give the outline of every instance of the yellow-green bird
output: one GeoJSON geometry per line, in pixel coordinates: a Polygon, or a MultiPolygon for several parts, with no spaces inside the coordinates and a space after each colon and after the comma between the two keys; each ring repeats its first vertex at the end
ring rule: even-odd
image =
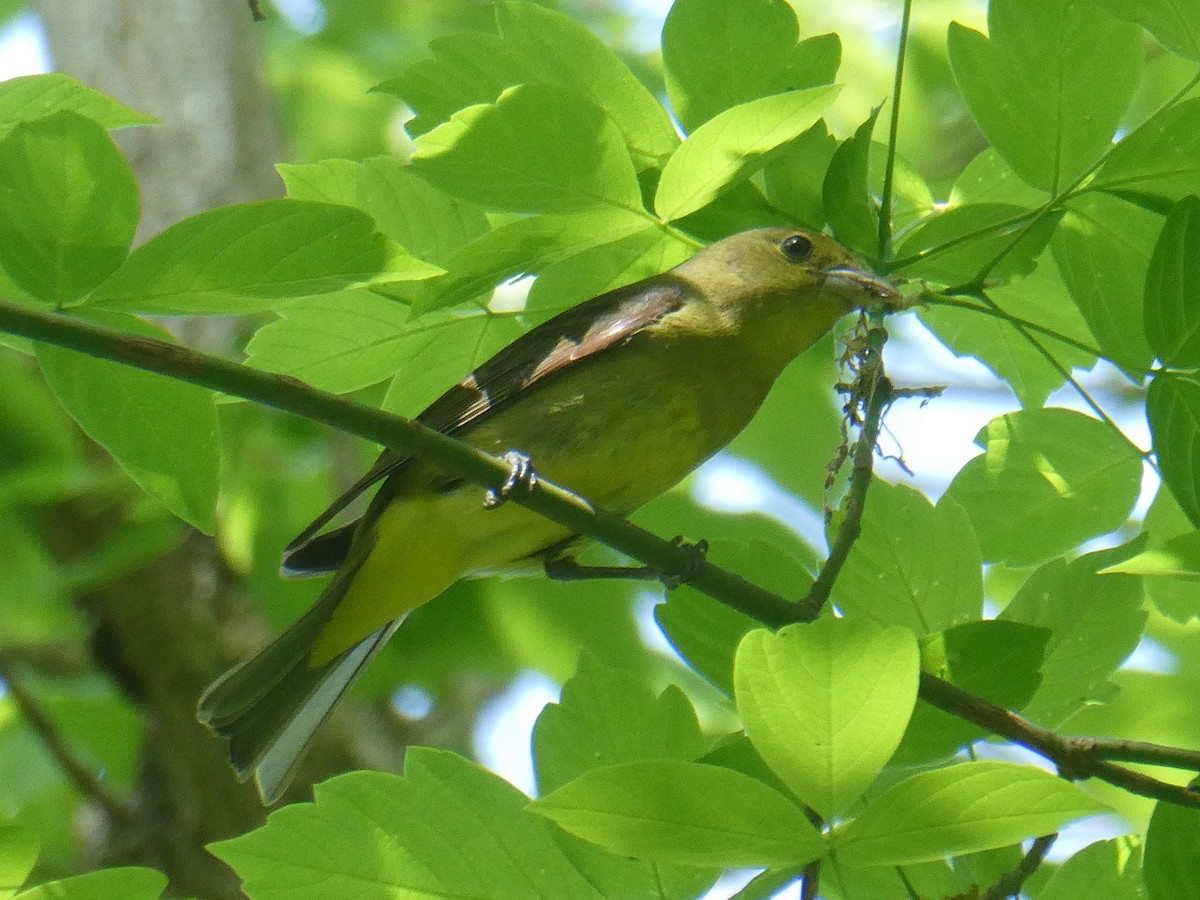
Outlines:
{"type": "MultiPolygon", "coordinates": [[[[616,513],[629,513],[670,488],[736,436],[751,419],[785,366],[856,306],[900,304],[896,290],[823,233],[768,227],[744,232],[714,243],[674,269],[581,303],[524,334],[451,388],[418,417],[419,422],[494,454],[516,450],[528,457],[539,474],[616,513]]],[[[373,468],[286,548],[285,569],[305,573],[336,573],[312,608],[267,647],[217,680],[199,701],[199,719],[228,740],[232,765],[242,779],[254,776],[265,802],[274,802],[289,783],[310,739],[348,687],[409,613],[463,578],[528,569],[551,558],[573,537],[568,529],[512,503],[485,509],[482,490],[422,460],[386,451],[373,468]],[[358,494],[383,481],[365,514],[353,524],[321,532],[358,494]]]]}

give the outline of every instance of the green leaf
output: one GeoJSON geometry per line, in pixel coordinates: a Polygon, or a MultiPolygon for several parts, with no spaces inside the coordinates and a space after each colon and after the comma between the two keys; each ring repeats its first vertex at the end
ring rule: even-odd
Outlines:
{"type": "Polygon", "coordinates": [[[315,786],[315,802],[292,805],[272,813],[264,827],[208,847],[243,878],[243,889],[257,900],[321,900],[332,897],[354,897],[363,900],[394,900],[398,897],[499,896],[552,900],[603,900],[560,849],[553,829],[541,818],[525,812],[527,798],[509,784],[452,753],[411,747],[406,755],[404,778],[379,772],[355,772],[315,786]]]}
{"type": "Polygon", "coordinates": [[[1200,60],[1200,7],[1187,0],[1098,0],[1092,0],[1114,16],[1139,24],[1152,34],[1163,46],[1182,57],[1193,60],[1200,60]]]}
{"type": "Polygon", "coordinates": [[[1003,847],[1031,837],[1052,833],[1068,822],[1107,811],[1106,807],[1073,785],[1046,772],[1031,767],[1001,762],[971,762],[910,776],[875,798],[861,815],[834,834],[836,858],[846,865],[904,865],[1003,847]]]}
{"type": "Polygon", "coordinates": [[[0,125],[31,121],[52,116],[56,113],[65,111],[76,113],[110,129],[136,125],[155,124],[158,120],[151,116],[135,111],[107,95],[85,86],[72,76],[60,73],[47,73],[11,78],[0,83],[0,125]]]}
{"type": "Polygon", "coordinates": [[[1193,195],[1185,198],[1176,205],[1164,223],[1148,267],[1145,290],[1145,323],[1146,337],[1155,355],[1166,365],[1191,368],[1200,367],[1200,312],[1195,301],[1200,294],[1200,199],[1193,195]]]}
{"type": "MultiPolygon", "coordinates": [[[[179,380],[48,345],[39,345],[36,350],[44,375],[65,409],[86,433],[109,451],[119,464],[142,488],[160,500],[170,511],[209,535],[214,532],[219,463],[219,440],[212,392],[179,380]]],[[[136,335],[172,341],[167,331],[130,316],[108,313],[89,313],[83,318],[136,335]]]]}
{"type": "MultiPolygon", "coordinates": [[[[1200,599],[1197,595],[1195,580],[1189,576],[1172,577],[1153,571],[1158,564],[1153,558],[1153,552],[1192,532],[1195,528],[1174,498],[1168,486],[1161,481],[1143,521],[1143,532],[1148,538],[1143,552],[1114,567],[1114,571],[1124,565],[1133,566],[1137,557],[1146,557],[1141,566],[1149,571],[1128,573],[1158,576],[1144,579],[1147,597],[1158,611],[1181,624],[1189,622],[1200,608],[1200,599]]],[[[1190,550],[1176,548],[1169,552],[1178,562],[1162,562],[1162,568],[1191,565],[1190,550]]]]}
{"type": "Polygon", "coordinates": [[[919,670],[918,648],[911,632],[899,627],[884,630],[873,622],[826,618],[807,625],[789,626],[776,635],[762,629],[748,633],[739,646],[734,671],[737,707],[751,741],[770,767],[800,799],[827,820],[842,812],[869,787],[900,743],[916,700],[919,670]]]}
{"type": "Polygon", "coordinates": [[[708,867],[799,866],[821,855],[821,838],[799,807],[777,792],[746,775],[724,768],[676,760],[654,760],[621,764],[590,771],[530,805],[531,809],[550,819],[570,833],[604,847],[612,853],[663,862],[708,867]]]}
{"type": "Polygon", "coordinates": [[[1086,345],[1094,343],[1094,339],[1060,277],[1053,259],[1043,258],[1031,275],[996,287],[989,292],[991,306],[957,297],[954,305],[936,303],[918,312],[919,317],[954,354],[973,356],[1007,382],[1025,408],[1040,408],[1051,393],[1065,383],[1066,373],[1075,367],[1087,368],[1095,364],[1096,356],[1071,344],[1057,340],[1041,329],[1027,328],[1027,335],[1014,322],[1006,321],[1004,315],[1035,324],[1086,345]],[[1044,357],[1032,341],[1036,341],[1051,357],[1054,363],[1044,357]],[[995,309],[1001,316],[988,314],[987,309],[995,309]],[[979,309],[957,305],[964,302],[979,309]]]}
{"type": "Polygon", "coordinates": [[[1160,801],[1154,809],[1146,836],[1143,871],[1146,890],[1152,900],[1200,900],[1200,812],[1193,808],[1185,808],[1160,801]]]}
{"type": "Polygon", "coordinates": [[[1176,200],[1188,194],[1200,192],[1200,96],[1173,105],[1153,116],[1129,134],[1115,146],[1089,187],[1097,190],[1133,192],[1154,195],[1176,200]]]}
{"type": "Polygon", "coordinates": [[[18,894],[14,900],[111,900],[118,897],[122,900],[158,900],[167,886],[167,877],[157,870],[138,867],[124,867],[98,870],[85,874],[46,883],[29,889],[18,894]]]}
{"type": "Polygon", "coordinates": [[[1058,193],[1096,162],[1108,146],[1137,87],[1143,51],[1137,29],[1076,0],[1048,0],[1032,5],[1021,0],[992,0],[987,11],[990,38],[957,23],[951,23],[948,39],[949,58],[955,78],[976,122],[994,146],[1029,185],[1058,193]]]}
{"type": "Polygon", "coordinates": [[[1107,680],[1134,649],[1141,638],[1146,619],[1140,580],[1129,575],[1097,575],[1098,571],[1131,554],[1129,546],[1088,554],[1071,561],[1054,560],[1032,573],[1000,616],[1003,620],[1027,623],[1050,631],[1041,668],[1041,684],[1023,711],[1028,717],[1048,727],[1055,727],[1089,701],[1104,700],[1115,691],[1107,680]]]}
{"type": "Polygon", "coordinates": [[[0,183],[12,186],[0,192],[0,265],[19,287],[41,300],[61,305],[86,293],[119,266],[129,251],[138,220],[138,188],[130,167],[103,127],[74,112],[59,112],[47,118],[17,124],[0,139],[0,183]]]}
{"type": "Polygon", "coordinates": [[[1140,489],[1141,461],[1138,451],[1119,433],[1099,421],[1067,409],[1049,408],[1019,411],[993,419],[974,439],[986,452],[969,461],[954,478],[945,495],[961,505],[974,524],[984,561],[1026,566],[1057,556],[1086,540],[1114,530],[1126,521],[1140,489]]]}
{"type": "Polygon", "coordinates": [[[951,195],[951,203],[955,206],[986,204],[1003,204],[1014,205],[1027,209],[1041,208],[1051,197],[1046,191],[1033,188],[1023,181],[994,147],[987,147],[975,156],[957,176],[951,195]]]}
{"type": "Polygon", "coordinates": [[[820,228],[825,221],[823,186],[826,171],[838,144],[829,133],[824,120],[820,120],[804,133],[781,148],[763,170],[767,201],[775,207],[788,213],[797,221],[811,228],[820,228]]]}
{"type": "Polygon", "coordinates": [[[609,114],[641,167],[668,153],[679,142],[665,108],[603,41],[574,19],[538,4],[511,1],[496,5],[496,17],[502,36],[475,30],[435,38],[428,47],[433,57],[408,66],[401,75],[375,88],[402,98],[417,114],[405,127],[414,136],[422,135],[468,106],[492,103],[507,88],[536,82],[554,86],[583,97],[609,114]]]}
{"type": "MultiPolygon", "coordinates": [[[[827,499],[823,485],[823,472],[841,443],[840,412],[829,400],[828,387],[839,379],[835,365],[836,353],[831,342],[816,345],[791,363],[776,381],[762,406],[749,424],[729,445],[728,451],[750,460],[784,489],[802,498],[815,509],[821,508],[827,499]],[[795,431],[797,422],[803,422],[805,439],[798,442],[795,431]]],[[[785,596],[798,597],[806,587],[794,583],[784,586],[785,596]]],[[[798,554],[806,562],[817,562],[811,555],[798,554]]]]}
{"type": "Polygon", "coordinates": [[[927,651],[923,648],[923,669],[937,670],[955,684],[1000,706],[1010,709],[1022,709],[1031,699],[1042,680],[1041,670],[1045,660],[1050,633],[1045,627],[1001,619],[991,619],[964,623],[947,630],[940,637],[941,660],[935,669],[927,651]]]}
{"type": "Polygon", "coordinates": [[[663,220],[680,219],[702,208],[725,191],[748,178],[766,164],[772,151],[797,137],[815,123],[832,102],[840,89],[836,86],[826,86],[768,96],[727,109],[692,133],[667,161],[660,178],[655,198],[655,210],[663,220]]]}
{"type": "Polygon", "coordinates": [[[1147,550],[1102,570],[1097,574],[1126,574],[1143,576],[1185,578],[1192,580],[1200,579],[1200,531],[1194,531],[1167,540],[1157,547],[1147,550]]]}
{"type": "Polygon", "coordinates": [[[451,385],[517,338],[524,331],[513,315],[493,314],[483,309],[438,311],[413,320],[393,346],[393,375],[382,405],[384,409],[405,416],[416,416],[451,385]]]}
{"type": "MultiPolygon", "coordinates": [[[[241,314],[269,309],[278,302],[332,291],[375,278],[388,263],[387,239],[376,233],[370,215],[348,207],[294,200],[269,200],[218,208],[179,221],[140,247],[87,299],[89,304],[128,311],[173,314],[241,314]]],[[[440,271],[413,259],[410,266],[388,274],[391,279],[430,277],[440,271]]]]}
{"type": "Polygon", "coordinates": [[[1159,217],[1127,202],[1099,194],[1089,194],[1072,201],[1051,243],[1055,260],[1066,285],[1100,347],[1106,355],[1138,381],[1149,367],[1153,354],[1147,342],[1143,298],[1152,248],[1162,225],[1159,217]]]}
{"type": "MultiPolygon", "coordinates": [[[[667,638],[685,660],[728,696],[733,696],[734,658],[739,644],[745,634],[762,626],[758,621],[685,585],[667,594],[666,602],[655,606],[655,619],[667,638]]],[[[797,558],[778,546],[759,539],[740,543],[727,540],[712,540],[707,558],[743,576],[752,583],[786,596],[802,597],[812,585],[812,577],[797,558]]]]}
{"type": "MultiPolygon", "coordinates": [[[[1078,900],[1085,897],[1103,898],[1103,900],[1145,900],[1139,856],[1131,845],[1130,837],[1095,842],[1076,853],[1055,870],[1037,896],[1038,900],[1078,900]]],[[[1166,894],[1173,900],[1185,900],[1178,893],[1166,894]]],[[[1193,894],[1192,900],[1199,895],[1193,894]]]]}
{"type": "Polygon", "coordinates": [[[850,248],[871,256],[878,250],[878,223],[879,209],[870,189],[871,138],[879,112],[878,107],[857,130],[853,136],[842,143],[833,154],[823,183],[823,199],[825,216],[834,235],[850,248]]]}
{"type": "Polygon", "coordinates": [[[527,296],[525,311],[536,319],[542,319],[590,298],[645,278],[662,273],[683,262],[695,252],[695,246],[678,235],[651,227],[621,239],[587,249],[569,258],[546,266],[538,275],[527,296]]]}
{"type": "Polygon", "coordinates": [[[488,207],[519,212],[568,213],[606,205],[637,213],[642,210],[641,192],[630,156],[620,131],[604,111],[581,96],[545,84],[527,84],[505,90],[495,103],[471,106],[454,114],[448,122],[416,139],[413,162],[417,174],[456,197],[488,207]]]}
{"type": "Polygon", "coordinates": [[[436,299],[419,307],[422,311],[460,304],[492,292],[497,285],[518,276],[539,274],[548,268],[596,247],[627,239],[635,241],[649,232],[662,232],[652,221],[613,207],[595,207],[585,212],[566,215],[540,215],[520,218],[489,231],[455,253],[447,263],[449,274],[434,285],[437,289],[436,299]]]}
{"type": "Polygon", "coordinates": [[[1010,204],[989,203],[953,207],[937,213],[917,225],[906,237],[897,251],[898,258],[920,257],[900,270],[912,277],[953,285],[973,282],[988,267],[987,278],[991,281],[1029,274],[1035,267],[1035,261],[1045,248],[1058,222],[1059,215],[1049,215],[1035,221],[1030,218],[1033,211],[1010,204]]]}
{"type": "Polygon", "coordinates": [[[673,685],[656,696],[636,677],[601,665],[589,652],[580,656],[578,671],[563,687],[560,702],[547,705],[537,719],[532,739],[540,794],[548,793],[591,770],[615,764],[651,759],[694,760],[703,751],[703,740],[696,714],[686,696],[673,685]]]}
{"type": "MultiPolygon", "coordinates": [[[[884,625],[900,625],[922,636],[980,616],[983,597],[980,554],[968,516],[953,500],[944,500],[935,508],[920,492],[903,485],[893,485],[877,479],[870,486],[859,536],[834,587],[833,602],[846,613],[867,616],[884,625]]],[[[839,518],[829,524],[833,534],[839,518]]]]}
{"type": "MultiPolygon", "coordinates": [[[[1031,699],[1041,682],[1040,670],[1050,634],[1048,629],[1023,623],[998,620],[985,620],[965,623],[921,641],[922,670],[936,675],[1003,708],[1020,709],[1031,699]]],[[[960,748],[987,736],[983,729],[928,704],[917,704],[909,727],[892,761],[893,765],[923,764],[951,756],[960,748]]]]}
{"type": "Polygon", "coordinates": [[[496,4],[497,22],[505,43],[532,75],[529,79],[554,84],[587,98],[607,113],[621,132],[631,152],[649,162],[669,154],[679,141],[666,111],[661,104],[607,45],[583,25],[566,15],[530,2],[507,0],[496,4]]]}
{"type": "Polygon", "coordinates": [[[533,80],[523,63],[497,34],[478,30],[441,35],[428,43],[430,58],[422,59],[405,68],[399,76],[385,81],[373,89],[401,98],[416,115],[405,123],[405,130],[414,137],[424,134],[450,118],[452,114],[472,105],[492,103],[507,88],[533,80]]]}
{"type": "Polygon", "coordinates": [[[378,230],[421,259],[442,266],[466,244],[488,231],[487,217],[476,207],[454,199],[416,176],[411,167],[400,165],[394,157],[374,157],[360,162],[341,159],[332,159],[310,164],[297,165],[281,164],[277,166],[291,199],[330,203],[358,208],[371,215],[378,230]]]}
{"type": "Polygon", "coordinates": [[[31,831],[20,825],[6,820],[0,822],[0,898],[7,900],[19,889],[33,869],[39,854],[39,841],[31,831]]]}
{"type": "Polygon", "coordinates": [[[1156,375],[1151,381],[1146,402],[1146,410],[1150,428],[1153,448],[1165,483],[1194,526],[1200,527],[1200,379],[1163,372],[1156,375]]]}
{"type": "MultiPolygon", "coordinates": [[[[415,325],[411,308],[400,302],[363,290],[346,290],[302,299],[280,309],[279,319],[260,328],[246,345],[247,364],[263,370],[289,375],[320,389],[338,393],[347,393],[390,378],[405,361],[401,348],[411,340],[415,325]]],[[[442,385],[451,384],[467,370],[462,370],[442,385]]]]}
{"type": "Polygon", "coordinates": [[[840,39],[834,34],[823,35],[798,43],[799,30],[795,12],[785,0],[743,0],[735,5],[721,0],[677,0],[672,5],[663,26],[662,47],[667,89],[675,115],[689,133],[725,109],[774,94],[833,82],[841,57],[840,39]]]}

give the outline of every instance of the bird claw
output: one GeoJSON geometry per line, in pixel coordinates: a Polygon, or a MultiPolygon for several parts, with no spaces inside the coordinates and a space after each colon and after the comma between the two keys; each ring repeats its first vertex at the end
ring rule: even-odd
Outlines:
{"type": "Polygon", "coordinates": [[[511,450],[500,456],[510,467],[506,479],[499,489],[488,488],[485,493],[483,504],[486,509],[494,509],[502,505],[517,487],[521,487],[530,492],[538,483],[538,475],[533,467],[531,458],[515,450],[511,450]]]}

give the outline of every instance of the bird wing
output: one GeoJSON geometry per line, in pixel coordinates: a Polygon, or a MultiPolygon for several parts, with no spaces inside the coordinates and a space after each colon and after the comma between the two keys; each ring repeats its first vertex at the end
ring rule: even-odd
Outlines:
{"type": "MultiPolygon", "coordinates": [[[[683,306],[691,289],[686,283],[667,274],[611,291],[574,306],[534,328],[502,349],[433,402],[416,420],[439,432],[451,435],[490,416],[530,388],[608,348],[621,343],[683,306]]],[[[285,548],[284,569],[291,573],[314,574],[336,570],[348,553],[355,527],[353,523],[324,534],[319,533],[343,510],[368,489],[410,461],[413,457],[389,449],[383,452],[373,467],[332,503],[285,548]]]]}

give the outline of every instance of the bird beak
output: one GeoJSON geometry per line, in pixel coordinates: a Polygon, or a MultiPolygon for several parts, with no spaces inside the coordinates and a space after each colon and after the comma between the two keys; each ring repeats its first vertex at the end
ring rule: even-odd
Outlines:
{"type": "Polygon", "coordinates": [[[825,275],[825,284],[835,292],[858,305],[874,302],[879,302],[891,309],[902,309],[906,305],[904,297],[888,280],[864,268],[844,266],[826,270],[825,275]]]}

